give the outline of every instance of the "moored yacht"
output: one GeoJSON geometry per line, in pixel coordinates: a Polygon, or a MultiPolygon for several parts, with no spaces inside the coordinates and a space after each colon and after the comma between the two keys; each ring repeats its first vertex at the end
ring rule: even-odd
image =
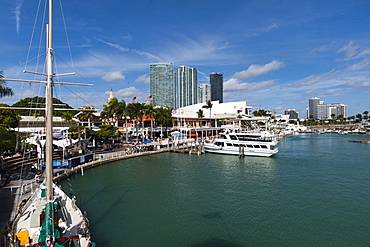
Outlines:
{"type": "Polygon", "coordinates": [[[278,139],[274,134],[267,131],[249,132],[233,132],[226,130],[224,133],[220,133],[219,137],[210,142],[206,142],[204,147],[206,152],[224,154],[228,154],[246,156],[261,156],[270,157],[278,152],[278,148],[274,146],[278,145],[278,139]]]}

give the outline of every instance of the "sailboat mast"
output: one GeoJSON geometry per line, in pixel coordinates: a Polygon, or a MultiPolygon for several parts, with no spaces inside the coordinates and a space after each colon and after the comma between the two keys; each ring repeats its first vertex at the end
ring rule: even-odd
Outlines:
{"type": "Polygon", "coordinates": [[[45,149],[46,163],[46,185],[47,189],[46,198],[49,201],[53,201],[52,177],[53,179],[52,168],[53,141],[53,79],[54,75],[53,70],[53,56],[54,54],[52,41],[53,27],[53,18],[52,14],[53,6],[53,1],[49,0],[49,23],[47,27],[46,44],[47,44],[46,51],[46,145],[45,149]]]}

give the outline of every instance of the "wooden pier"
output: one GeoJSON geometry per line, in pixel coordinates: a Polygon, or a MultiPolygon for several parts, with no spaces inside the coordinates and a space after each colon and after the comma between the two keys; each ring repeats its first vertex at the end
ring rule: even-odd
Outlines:
{"type": "Polygon", "coordinates": [[[349,142],[364,143],[369,143],[370,145],[370,139],[364,139],[362,140],[349,140],[349,142]]]}

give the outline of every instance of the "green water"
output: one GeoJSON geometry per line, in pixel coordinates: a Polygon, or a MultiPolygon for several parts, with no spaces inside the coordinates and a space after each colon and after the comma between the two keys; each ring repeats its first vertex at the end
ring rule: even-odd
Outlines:
{"type": "Polygon", "coordinates": [[[242,158],[227,155],[207,154],[201,156],[172,153],[164,153],[116,162],[85,171],[85,175],[78,174],[61,183],[67,193],[71,188],[77,196],[79,205],[88,212],[93,237],[98,246],[136,246],[140,247],[173,246],[363,246],[370,245],[370,144],[347,142],[351,139],[370,139],[367,135],[338,135],[334,134],[316,135],[307,134],[285,138],[279,145],[280,152],[272,158],[246,157],[242,158]]]}

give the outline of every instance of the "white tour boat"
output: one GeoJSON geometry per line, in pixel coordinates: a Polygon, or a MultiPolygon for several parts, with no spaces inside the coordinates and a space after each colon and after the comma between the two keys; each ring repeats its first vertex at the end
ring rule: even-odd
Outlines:
{"type": "Polygon", "coordinates": [[[274,134],[267,131],[249,132],[238,132],[226,130],[211,142],[205,142],[204,148],[206,152],[222,154],[227,154],[245,156],[261,156],[270,157],[278,152],[278,148],[274,146],[278,145],[278,138],[274,134]]]}

